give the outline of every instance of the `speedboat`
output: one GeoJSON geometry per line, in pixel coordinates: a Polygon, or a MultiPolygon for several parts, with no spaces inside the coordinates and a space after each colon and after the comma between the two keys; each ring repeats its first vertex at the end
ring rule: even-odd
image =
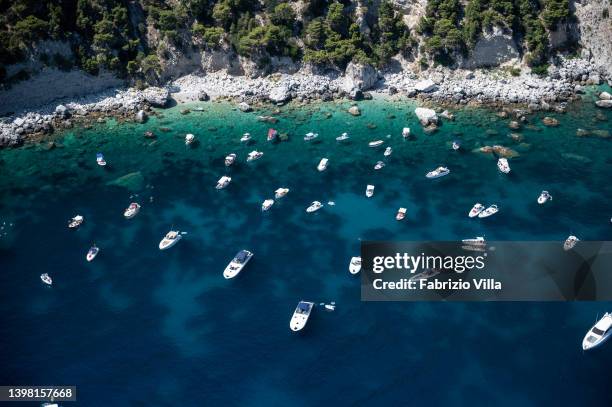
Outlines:
{"type": "Polygon", "coordinates": [[[274,202],[274,200],[272,199],[266,199],[262,204],[261,210],[263,211],[267,211],[273,206],[274,202]]]}
{"type": "Polygon", "coordinates": [[[313,201],[312,203],[306,210],[307,213],[311,213],[316,211],[322,208],[323,206],[323,204],[321,202],[317,201],[313,201]]]}
{"type": "Polygon", "coordinates": [[[386,157],[390,156],[392,153],[392,149],[390,146],[386,148],[383,154],[386,157]]]}
{"type": "Polygon", "coordinates": [[[433,179],[442,177],[447,175],[451,172],[448,168],[440,166],[434,170],[431,171],[426,174],[426,178],[433,179]]]}
{"type": "Polygon", "coordinates": [[[336,307],[335,302],[331,302],[330,304],[324,304],[324,308],[328,311],[334,311],[336,307]]]}
{"type": "Polygon", "coordinates": [[[164,250],[168,249],[176,244],[182,237],[182,236],[181,232],[177,231],[169,231],[160,242],[159,244],[159,248],[160,250],[164,250]]]}
{"type": "Polygon", "coordinates": [[[379,170],[383,168],[385,165],[386,164],[382,161],[378,161],[375,165],[374,168],[375,170],[379,170]]]}
{"type": "Polygon", "coordinates": [[[326,169],[328,165],[328,158],[322,158],[317,167],[318,171],[322,172],[322,171],[326,170],[326,169]]]}
{"type": "Polygon", "coordinates": [[[107,163],[106,162],[102,153],[97,153],[96,158],[97,164],[100,166],[106,166],[107,163]]]}
{"type": "Polygon", "coordinates": [[[96,257],[99,252],[99,248],[94,244],[88,251],[86,256],[86,260],[89,262],[90,262],[96,257]]]}
{"type": "Polygon", "coordinates": [[[242,250],[236,254],[236,255],[228,265],[225,269],[223,273],[224,278],[229,279],[236,277],[250,260],[253,256],[253,253],[247,250],[242,250]]]}
{"type": "Polygon", "coordinates": [[[239,142],[246,143],[250,142],[251,138],[251,137],[250,133],[244,133],[239,142]]]}
{"type": "Polygon", "coordinates": [[[279,199],[285,196],[290,190],[287,188],[278,188],[275,192],[275,199],[279,199]]]}
{"type": "Polygon", "coordinates": [[[186,134],[185,139],[185,145],[188,146],[192,144],[195,140],[195,136],[193,134],[189,133],[190,134],[186,134]]]}
{"type": "Polygon", "coordinates": [[[130,219],[136,216],[138,213],[140,209],[140,205],[139,204],[134,202],[133,204],[132,202],[124,212],[124,216],[126,219],[130,219]]]}
{"type": "Polygon", "coordinates": [[[549,201],[550,200],[552,200],[552,196],[550,195],[548,191],[542,191],[537,200],[538,204],[543,204],[549,201]]]}
{"type": "Polygon", "coordinates": [[[406,208],[400,207],[396,215],[396,220],[400,221],[404,219],[406,214],[407,210],[406,208]]]}
{"type": "Polygon", "coordinates": [[[499,158],[497,164],[498,169],[503,173],[508,174],[511,170],[507,159],[505,158],[499,158]]]}
{"type": "Polygon", "coordinates": [[[262,157],[264,153],[263,152],[259,152],[255,150],[251,152],[250,152],[247,157],[247,162],[250,162],[258,159],[262,157]]]}
{"type": "Polygon", "coordinates": [[[485,245],[486,243],[485,239],[482,236],[478,236],[474,238],[462,239],[462,243],[464,244],[471,245],[485,245]]]}
{"type": "Polygon", "coordinates": [[[349,272],[354,275],[359,273],[361,269],[362,264],[362,260],[361,257],[352,257],[349,266],[349,272]]]}
{"type": "Polygon", "coordinates": [[[268,131],[267,136],[267,141],[275,141],[277,137],[278,131],[272,128],[271,127],[268,131]]]}
{"type": "Polygon", "coordinates": [[[439,274],[440,272],[439,270],[435,269],[428,269],[420,273],[416,274],[410,278],[409,277],[409,281],[415,281],[426,280],[439,274]]]}
{"type": "Polygon", "coordinates": [[[565,251],[568,251],[575,247],[577,243],[579,240],[576,236],[572,235],[570,235],[565,241],[563,247],[565,251]]]}
{"type": "Polygon", "coordinates": [[[452,144],[453,151],[454,150],[459,150],[461,146],[461,142],[458,140],[454,140],[452,144]]]}
{"type": "Polygon", "coordinates": [[[341,136],[337,137],[336,136],[336,141],[341,142],[349,139],[348,133],[344,132],[341,136]]]}
{"type": "Polygon", "coordinates": [[[294,312],[290,322],[290,327],[292,331],[299,331],[304,328],[308,320],[312,310],[314,306],[314,302],[300,301],[297,306],[294,312]]]}
{"type": "Polygon", "coordinates": [[[402,131],[402,136],[405,138],[409,138],[411,134],[410,128],[406,127],[404,127],[402,131]]]}
{"type": "Polygon", "coordinates": [[[473,218],[479,215],[485,208],[485,206],[479,203],[476,203],[472,208],[469,213],[468,216],[471,218],[473,218]]]}
{"type": "Polygon", "coordinates": [[[375,187],[374,185],[367,185],[365,196],[369,198],[373,196],[375,187]]]}
{"type": "Polygon", "coordinates": [[[222,176],[218,181],[216,187],[216,189],[222,189],[228,186],[231,181],[231,177],[226,176],[222,176]]]}
{"type": "Polygon", "coordinates": [[[478,216],[480,218],[485,218],[493,215],[499,211],[499,210],[497,205],[492,205],[490,206],[479,213],[478,216]]]}
{"type": "Polygon", "coordinates": [[[304,137],[304,141],[310,141],[316,139],[318,137],[318,133],[308,132],[304,137]]]}
{"type": "Polygon", "coordinates": [[[605,313],[603,317],[588,331],[583,340],[582,345],[583,350],[587,350],[591,349],[600,345],[607,339],[612,335],[612,313],[605,313]]]}
{"type": "Polygon", "coordinates": [[[232,153],[225,157],[225,158],[224,162],[227,167],[231,166],[235,161],[237,157],[238,156],[234,153],[232,153]]]}
{"type": "Polygon", "coordinates": [[[76,215],[75,217],[71,218],[71,219],[68,225],[69,228],[78,228],[84,221],[84,217],[80,215],[76,215]]]}
{"type": "Polygon", "coordinates": [[[40,275],[40,280],[41,278],[42,282],[48,285],[52,285],[52,278],[46,273],[44,273],[40,275]]]}
{"type": "Polygon", "coordinates": [[[372,148],[375,148],[380,146],[385,142],[382,140],[376,140],[368,143],[368,146],[372,148]]]}

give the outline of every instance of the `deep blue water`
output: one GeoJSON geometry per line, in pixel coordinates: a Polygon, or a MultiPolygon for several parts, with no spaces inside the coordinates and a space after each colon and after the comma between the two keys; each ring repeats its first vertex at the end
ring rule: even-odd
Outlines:
{"type": "Polygon", "coordinates": [[[584,240],[611,240],[612,193],[610,139],[576,137],[576,128],[610,130],[611,112],[594,110],[591,103],[577,104],[566,115],[554,114],[562,125],[547,129],[536,114],[520,131],[522,144],[509,139],[508,121],[483,110],[465,109],[433,135],[426,135],[417,123],[411,102],[361,102],[362,116],[355,118],[344,112],[348,104],[323,104],[300,108],[284,107],[275,128],[290,134],[290,141],[270,145],[264,141],[268,124],[256,121],[257,113],[243,114],[224,104],[203,103],[204,111],[181,115],[177,106],[142,124],[109,122],[87,129],[78,127],[57,136],[58,148],[47,150],[44,144],[0,152],[0,222],[8,223],[0,240],[0,359],[0,384],[77,385],[79,401],[62,405],[96,406],[285,405],[366,405],[471,406],[612,405],[608,372],[612,357],[612,345],[584,354],[579,343],[597,315],[610,310],[610,303],[361,303],[359,279],[347,273],[350,257],[358,254],[360,239],[412,240],[465,238],[484,234],[489,240],[564,240],[571,232],[584,240]],[[335,313],[316,308],[305,331],[296,335],[287,326],[299,299],[338,303],[335,313]],[[517,150],[509,177],[498,172],[493,157],[471,150],[499,143],[517,150]],[[256,254],[240,276],[227,282],[221,275],[226,263],[243,247],[256,254]],[[478,222],[465,215],[476,201],[501,206],[498,215],[478,222]],[[156,244],[172,226],[189,233],[174,248],[160,253],[156,244]],[[383,151],[367,148],[367,141],[383,138],[394,150],[384,169],[372,170],[383,151]],[[144,182],[129,189],[106,184],[118,177],[140,170],[144,182]],[[261,213],[260,204],[282,186],[292,190],[268,212],[261,213]],[[432,182],[423,174],[442,164],[450,167],[452,175],[432,182]],[[139,216],[126,221],[121,213],[133,199],[143,204],[139,216]],[[314,200],[337,202],[310,216],[303,210],[314,200]],[[67,220],[79,212],[87,221],[76,231],[66,229],[67,220]],[[94,241],[102,250],[93,263],[86,263],[84,254],[94,241]],[[535,202],[542,188],[551,192],[554,201],[542,207],[535,202]],[[222,192],[214,189],[218,177],[230,174],[233,183],[222,192]],[[238,165],[226,170],[222,157],[233,151],[239,155],[238,165]],[[264,152],[262,160],[246,165],[245,155],[254,148],[264,152]],[[200,143],[190,150],[183,145],[184,133],[195,133],[200,143]],[[301,136],[311,130],[321,134],[319,144],[305,144],[301,136]],[[248,130],[257,141],[247,148],[237,141],[248,130]],[[341,146],[333,139],[345,130],[351,134],[351,142],[341,146]],[[53,287],[44,287],[38,276],[45,271],[55,279],[53,287]],[[328,170],[320,174],[315,168],[322,156],[331,159],[328,170]],[[104,152],[110,168],[96,167],[95,153],[104,152]],[[406,222],[393,219],[399,206],[408,207],[406,222]],[[400,129],[410,126],[416,138],[403,141],[400,129]],[[462,139],[464,150],[456,153],[449,147],[453,139],[462,139]],[[363,196],[368,182],[377,185],[373,199],[363,196]],[[158,135],[154,144],[141,135],[151,129],[158,135]]]}

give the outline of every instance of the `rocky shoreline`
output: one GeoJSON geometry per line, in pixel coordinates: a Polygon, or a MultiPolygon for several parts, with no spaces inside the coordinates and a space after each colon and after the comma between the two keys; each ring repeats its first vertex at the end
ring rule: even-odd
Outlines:
{"type": "MultiPolygon", "coordinates": [[[[600,85],[606,79],[610,82],[612,78],[605,78],[604,74],[584,59],[561,59],[559,64],[550,68],[547,78],[524,73],[519,76],[503,75],[501,71],[481,71],[453,70],[439,68],[428,70],[424,77],[406,70],[379,72],[370,66],[350,64],[343,76],[335,72],[323,74],[314,73],[309,69],[304,69],[292,74],[273,74],[266,77],[254,78],[230,75],[222,71],[205,74],[191,74],[178,79],[163,87],[152,87],[142,90],[131,89],[114,91],[114,95],[100,94],[97,100],[75,101],[6,118],[0,124],[0,147],[21,145],[28,138],[46,135],[59,128],[70,127],[74,120],[84,120],[107,116],[117,116],[144,122],[151,107],[165,107],[172,98],[179,103],[201,100],[228,98],[240,103],[238,107],[245,112],[251,110],[250,104],[265,102],[281,105],[292,100],[301,103],[342,99],[358,100],[371,98],[373,93],[395,97],[400,96],[417,99],[429,104],[478,105],[502,108],[515,105],[525,107],[530,110],[550,110],[563,111],[567,102],[578,99],[585,85],[600,85]]],[[[612,108],[612,100],[603,98],[596,104],[602,108],[612,108]]]]}

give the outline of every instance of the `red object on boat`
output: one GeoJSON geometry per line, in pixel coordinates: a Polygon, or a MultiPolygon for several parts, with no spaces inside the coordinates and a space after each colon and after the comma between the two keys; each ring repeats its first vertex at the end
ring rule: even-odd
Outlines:
{"type": "Polygon", "coordinates": [[[274,140],[275,139],[277,135],[277,131],[275,129],[271,128],[268,131],[267,140],[270,141],[274,140]]]}

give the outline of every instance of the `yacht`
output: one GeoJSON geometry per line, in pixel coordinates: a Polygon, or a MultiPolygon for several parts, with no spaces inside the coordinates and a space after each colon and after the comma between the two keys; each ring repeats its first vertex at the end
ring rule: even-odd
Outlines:
{"type": "Polygon", "coordinates": [[[251,152],[250,152],[247,157],[247,162],[250,162],[258,159],[262,157],[264,153],[263,152],[259,152],[255,150],[251,152]]]}
{"type": "Polygon", "coordinates": [[[231,181],[231,177],[226,176],[222,176],[218,181],[216,187],[217,190],[223,189],[228,186],[231,181]]]}
{"type": "Polygon", "coordinates": [[[367,185],[365,196],[369,198],[373,196],[375,187],[374,185],[367,185]]]}
{"type": "Polygon", "coordinates": [[[349,272],[354,275],[359,273],[361,269],[362,264],[362,260],[361,257],[352,257],[349,266],[349,272]]]}
{"type": "Polygon", "coordinates": [[[322,171],[326,170],[326,169],[328,165],[328,159],[326,158],[322,158],[317,167],[318,171],[322,172],[322,171]]]}
{"type": "Polygon", "coordinates": [[[277,137],[278,133],[276,129],[271,128],[268,130],[267,137],[267,141],[275,141],[277,137]]]}
{"type": "Polygon", "coordinates": [[[228,265],[225,269],[223,273],[224,278],[229,279],[236,277],[250,260],[253,256],[253,253],[247,250],[242,250],[236,254],[236,255],[228,265]]]}
{"type": "Polygon", "coordinates": [[[612,335],[612,313],[605,313],[603,317],[588,331],[583,340],[582,345],[583,350],[587,350],[591,349],[600,345],[607,339],[612,335]]]}
{"type": "Polygon", "coordinates": [[[244,133],[240,140],[241,143],[249,143],[251,141],[251,137],[250,133],[244,133]]]}
{"type": "Polygon", "coordinates": [[[90,262],[96,257],[99,252],[99,248],[94,244],[88,251],[86,255],[86,259],[89,263],[90,262]]]}
{"type": "Polygon", "coordinates": [[[442,177],[447,175],[451,172],[448,168],[440,166],[434,170],[431,171],[426,174],[426,178],[433,179],[442,177]]]}
{"type": "Polygon", "coordinates": [[[396,220],[400,221],[404,219],[406,214],[407,210],[406,208],[400,207],[396,215],[396,220]]]}
{"type": "Polygon", "coordinates": [[[493,215],[499,211],[499,210],[497,205],[492,205],[490,206],[479,213],[478,216],[480,218],[485,218],[493,215]]]}
{"type": "Polygon", "coordinates": [[[336,141],[341,142],[349,139],[350,138],[348,134],[349,133],[343,132],[341,136],[337,137],[336,136],[336,141]]]}
{"type": "Polygon", "coordinates": [[[454,140],[452,144],[452,149],[455,150],[459,150],[461,146],[461,142],[458,140],[454,140]]]}
{"type": "Polygon", "coordinates": [[[485,206],[480,203],[476,203],[472,208],[469,213],[468,216],[471,218],[473,218],[479,215],[485,208],[485,206]]]}
{"type": "Polygon", "coordinates": [[[507,159],[505,158],[499,158],[497,164],[498,169],[503,173],[507,174],[510,173],[511,170],[507,159]]]}
{"type": "Polygon", "coordinates": [[[380,146],[385,143],[384,142],[383,140],[376,140],[368,143],[368,146],[372,148],[375,148],[380,146]]]}
{"type": "Polygon", "coordinates": [[[415,281],[426,280],[439,274],[440,272],[439,270],[433,269],[428,269],[420,273],[416,274],[409,278],[409,281],[415,281]]]}
{"type": "Polygon", "coordinates": [[[318,137],[318,133],[308,132],[304,137],[304,141],[310,141],[316,139],[318,137]]]}
{"type": "Polygon", "coordinates": [[[140,209],[140,205],[137,203],[133,202],[126,208],[124,212],[124,216],[126,219],[130,219],[136,216],[138,213],[140,209]]]}
{"type": "Polygon", "coordinates": [[[313,201],[312,203],[306,210],[307,213],[311,213],[316,211],[322,208],[323,206],[323,204],[321,202],[317,201],[313,201]]]}
{"type": "Polygon", "coordinates": [[[46,273],[40,275],[40,280],[41,278],[42,282],[48,285],[52,285],[52,278],[46,273]]]}
{"type": "Polygon", "coordinates": [[[278,188],[275,192],[275,199],[279,199],[285,196],[290,190],[287,188],[278,188]]]}
{"type": "Polygon", "coordinates": [[[236,160],[237,156],[235,153],[232,153],[225,157],[225,158],[224,162],[226,167],[233,165],[236,160]]]}
{"type": "Polygon", "coordinates": [[[71,219],[68,225],[69,228],[78,228],[84,221],[84,217],[80,215],[76,215],[75,217],[71,218],[71,219]]]}
{"type": "Polygon", "coordinates": [[[485,245],[486,243],[485,239],[482,236],[478,236],[474,238],[462,239],[462,243],[464,244],[471,245],[485,245]]]}
{"type": "Polygon", "coordinates": [[[391,155],[393,150],[392,149],[390,146],[386,148],[383,154],[386,158],[387,157],[391,155]]]}
{"type": "Polygon", "coordinates": [[[568,251],[574,248],[579,240],[576,236],[572,235],[570,235],[565,241],[563,247],[565,251],[568,251]]]}
{"type": "Polygon", "coordinates": [[[102,153],[97,153],[96,158],[97,164],[100,166],[106,166],[107,163],[106,162],[102,153]]]}
{"type": "Polygon", "coordinates": [[[550,195],[548,191],[542,191],[537,200],[538,204],[543,204],[549,201],[550,200],[552,200],[552,196],[550,195]]]}
{"type": "Polygon", "coordinates": [[[409,138],[411,134],[411,132],[410,128],[406,127],[404,127],[402,131],[402,136],[405,138],[409,138]]]}
{"type": "Polygon", "coordinates": [[[385,165],[386,164],[382,161],[378,161],[375,165],[374,168],[375,170],[379,170],[383,168],[385,165]]]}
{"type": "Polygon", "coordinates": [[[159,244],[159,248],[160,250],[164,250],[168,249],[176,244],[182,237],[182,233],[178,231],[174,231],[170,230],[164,237],[160,242],[159,244]]]}
{"type": "Polygon", "coordinates": [[[274,202],[274,200],[272,199],[266,199],[262,204],[261,210],[263,211],[267,211],[273,206],[274,202]]]}
{"type": "Polygon", "coordinates": [[[314,306],[314,302],[300,301],[297,306],[294,312],[290,322],[290,327],[292,331],[299,331],[304,328],[310,316],[312,310],[314,306]]]}
{"type": "Polygon", "coordinates": [[[190,134],[186,134],[185,139],[185,145],[188,146],[192,144],[195,140],[195,136],[193,134],[189,133],[190,134]]]}

